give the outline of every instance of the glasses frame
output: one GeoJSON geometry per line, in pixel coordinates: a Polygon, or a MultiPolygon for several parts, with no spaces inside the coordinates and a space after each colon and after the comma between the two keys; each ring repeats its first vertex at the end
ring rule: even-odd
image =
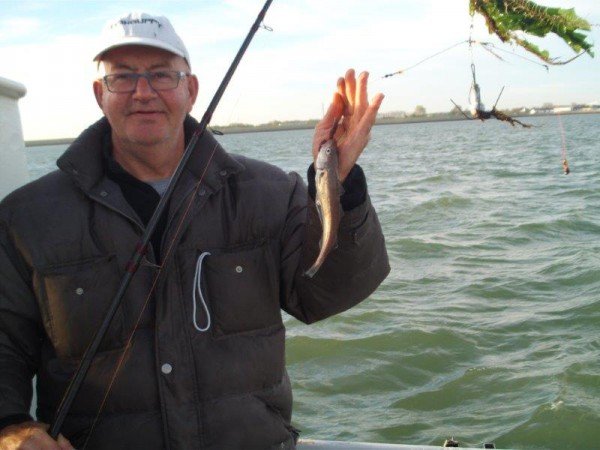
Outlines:
{"type": "Polygon", "coordinates": [[[130,93],[135,92],[140,78],[145,78],[149,86],[155,91],[167,91],[177,89],[182,78],[192,75],[191,74],[183,71],[167,70],[159,70],[157,71],[148,71],[141,73],[121,73],[109,74],[102,77],[105,85],[109,92],[114,93],[130,93]],[[166,88],[156,88],[151,80],[151,76],[158,73],[169,73],[177,75],[177,82],[174,87],[166,88]],[[110,85],[110,80],[117,76],[123,76],[124,74],[135,81],[132,88],[127,90],[113,90],[110,85]]]}

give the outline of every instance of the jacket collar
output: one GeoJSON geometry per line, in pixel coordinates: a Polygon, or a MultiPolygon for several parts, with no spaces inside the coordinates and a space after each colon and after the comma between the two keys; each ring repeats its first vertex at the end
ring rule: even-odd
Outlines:
{"type": "MultiPolygon", "coordinates": [[[[245,167],[226,152],[214,137],[210,131],[206,130],[198,140],[186,167],[186,171],[189,172],[196,181],[203,179],[203,183],[210,187],[214,191],[218,190],[228,176],[241,172],[245,167]]],[[[198,127],[199,123],[195,119],[188,115],[184,123],[184,130],[187,144],[198,127]]]]}
{"type": "MultiPolygon", "coordinates": [[[[102,151],[103,139],[111,130],[108,120],[104,117],[84,130],[81,134],[67,149],[57,162],[59,168],[71,176],[74,181],[86,192],[103,180],[105,175],[105,165],[102,151]]],[[[198,141],[184,171],[190,175],[192,180],[199,181],[204,175],[203,182],[214,191],[218,190],[227,176],[243,171],[244,166],[229,155],[216,140],[209,131],[205,131],[198,141]]],[[[184,122],[184,130],[187,144],[191,138],[199,123],[188,114],[184,122]]]]}

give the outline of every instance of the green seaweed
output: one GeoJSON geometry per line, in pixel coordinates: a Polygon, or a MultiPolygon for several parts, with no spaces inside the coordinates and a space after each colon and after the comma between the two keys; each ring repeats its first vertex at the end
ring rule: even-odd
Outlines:
{"type": "Polygon", "coordinates": [[[553,33],[560,37],[578,56],[584,52],[593,57],[593,45],[586,40],[588,36],[583,32],[590,31],[591,27],[587,21],[576,14],[573,8],[568,9],[542,6],[530,0],[470,0],[470,14],[480,13],[485,19],[490,34],[495,34],[504,42],[513,43],[522,47],[549,64],[564,64],[569,61],[563,61],[550,57],[549,52],[540,48],[526,39],[517,35],[518,31],[538,37],[545,37],[548,33],[553,33]]]}

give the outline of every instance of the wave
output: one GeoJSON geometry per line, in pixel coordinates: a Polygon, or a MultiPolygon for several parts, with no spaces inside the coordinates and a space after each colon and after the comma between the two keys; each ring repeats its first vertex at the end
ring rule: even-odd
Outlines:
{"type": "Polygon", "coordinates": [[[411,208],[407,213],[412,214],[426,213],[433,211],[446,210],[456,208],[465,208],[473,204],[473,200],[469,197],[465,197],[453,194],[443,194],[442,196],[420,202],[411,208]]]}
{"type": "Polygon", "coordinates": [[[559,233],[563,231],[567,231],[581,233],[581,232],[600,233],[600,223],[593,222],[585,220],[556,219],[552,219],[541,222],[531,222],[525,223],[512,227],[512,230],[528,234],[542,234],[554,232],[555,233],[559,233]]]}

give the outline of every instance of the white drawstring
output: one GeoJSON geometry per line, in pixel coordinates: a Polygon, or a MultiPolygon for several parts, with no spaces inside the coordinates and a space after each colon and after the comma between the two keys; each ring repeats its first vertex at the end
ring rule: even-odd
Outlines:
{"type": "Polygon", "coordinates": [[[211,322],[211,317],[205,300],[203,296],[201,285],[201,277],[202,263],[205,257],[211,254],[208,252],[203,252],[198,258],[196,266],[194,279],[193,286],[193,324],[196,329],[201,332],[205,332],[210,328],[211,322]],[[204,328],[198,326],[196,319],[197,304],[196,297],[197,291],[199,295],[202,305],[206,313],[207,317],[207,322],[204,328]]]}

